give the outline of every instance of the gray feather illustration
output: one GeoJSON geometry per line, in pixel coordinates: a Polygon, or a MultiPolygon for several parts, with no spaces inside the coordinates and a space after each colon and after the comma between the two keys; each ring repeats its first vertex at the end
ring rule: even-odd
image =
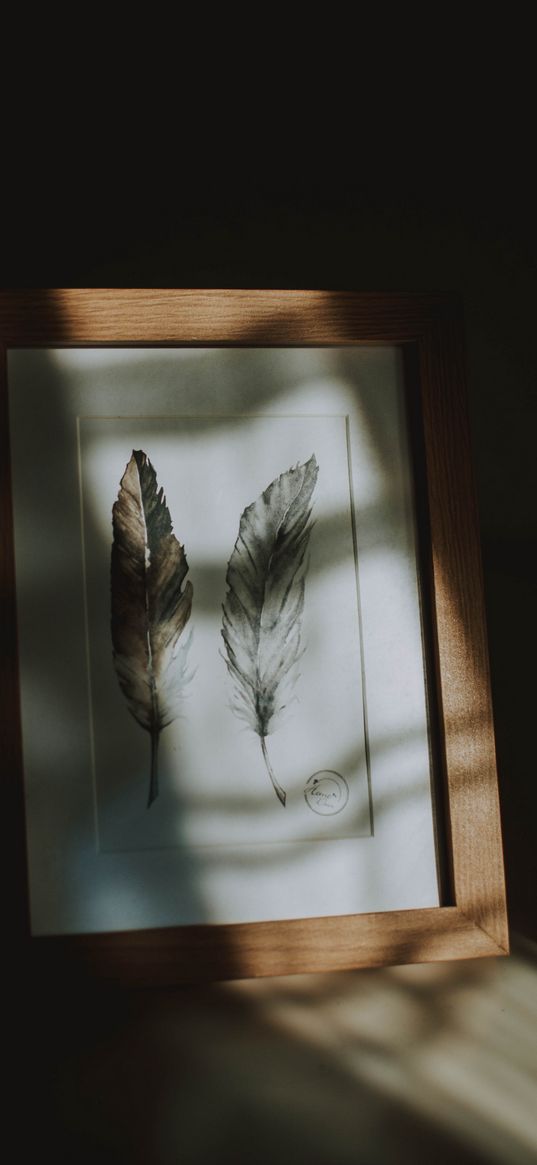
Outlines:
{"type": "Polygon", "coordinates": [[[190,580],[182,587],[188,568],[184,549],[172,532],[172,523],[162,488],[158,489],[155,470],[144,452],[134,450],[121,480],[118,497],[113,507],[113,540],[111,562],[111,627],[115,670],[130,711],[140,726],[151,735],[151,762],[148,808],[158,795],[158,746],[161,731],[177,717],[187,675],[187,658],[191,635],[181,639],[191,612],[193,589],[190,580]]]}
{"type": "Polygon", "coordinates": [[[223,636],[227,657],[225,661],[233,683],[232,710],[259,736],[264,760],[277,796],[284,807],[287,795],[277,780],[268,756],[266,737],[275,731],[288,703],[291,690],[297,678],[295,666],[301,654],[300,641],[307,566],[307,553],[311,530],[311,501],[318,474],[316,458],[313,454],[309,461],[290,469],[274,480],[257,500],[245,509],[241,517],[238,536],[228,566],[226,580],[228,589],[223,606],[223,636]]]}

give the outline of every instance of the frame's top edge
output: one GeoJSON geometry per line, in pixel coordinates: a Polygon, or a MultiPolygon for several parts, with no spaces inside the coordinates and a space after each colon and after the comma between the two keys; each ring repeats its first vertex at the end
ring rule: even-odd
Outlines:
{"type": "Polygon", "coordinates": [[[67,307],[71,304],[89,304],[101,301],[127,301],[133,303],[188,301],[211,299],[215,301],[242,302],[249,299],[259,302],[275,303],[279,300],[287,303],[300,301],[306,305],[332,301],[382,305],[388,308],[397,305],[454,306],[461,301],[457,291],[416,291],[392,290],[388,291],[328,288],[282,288],[206,287],[182,288],[172,287],[134,288],[130,287],[110,288],[39,288],[0,288],[0,308],[9,310],[18,304],[42,306],[53,303],[67,307]]]}
{"type": "Polygon", "coordinates": [[[4,345],[131,343],[146,344],[229,343],[238,345],[392,343],[417,340],[439,322],[460,316],[459,298],[452,292],[364,292],[327,290],[172,289],[89,289],[20,289],[0,291],[0,336],[4,345]]]}

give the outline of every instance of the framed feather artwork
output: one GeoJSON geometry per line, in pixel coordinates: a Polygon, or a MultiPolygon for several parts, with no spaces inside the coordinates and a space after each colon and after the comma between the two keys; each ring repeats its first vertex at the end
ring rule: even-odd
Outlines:
{"type": "Polygon", "coordinates": [[[66,290],[2,293],[2,498],[6,551],[2,558],[6,656],[2,700],[14,869],[21,889],[12,911],[21,951],[38,967],[75,967],[122,982],[154,983],[312,971],[507,953],[505,897],[481,577],[465,396],[462,327],[452,297],[312,292],[66,290]]]}

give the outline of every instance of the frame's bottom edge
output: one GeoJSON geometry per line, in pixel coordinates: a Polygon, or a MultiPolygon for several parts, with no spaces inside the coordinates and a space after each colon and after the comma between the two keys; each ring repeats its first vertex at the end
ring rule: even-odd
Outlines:
{"type": "Polygon", "coordinates": [[[29,939],[24,959],[32,979],[83,983],[102,982],[124,987],[169,987],[204,982],[354,970],[387,966],[508,955],[507,951],[455,906],[380,914],[222,926],[189,927],[166,930],[29,939]]]}

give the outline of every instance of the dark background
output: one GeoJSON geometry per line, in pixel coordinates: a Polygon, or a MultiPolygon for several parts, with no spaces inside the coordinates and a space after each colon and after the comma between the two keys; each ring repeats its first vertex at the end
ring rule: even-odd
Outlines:
{"type": "MultiPolygon", "coordinates": [[[[119,185],[81,173],[45,202],[33,188],[21,193],[4,242],[1,280],[3,287],[48,286],[297,288],[458,292],[462,299],[466,328],[469,401],[480,515],[510,919],[512,930],[537,939],[537,779],[535,751],[537,641],[535,632],[537,336],[535,190],[526,149],[503,133],[501,149],[493,132],[485,150],[478,130],[457,154],[448,135],[434,158],[420,149],[421,165],[410,162],[404,145],[369,156],[361,176],[344,172],[325,138],[319,138],[313,172],[275,182],[269,156],[266,179],[237,178],[230,159],[226,180],[183,181],[161,173],[147,200],[140,196],[137,169],[123,171],[119,185]]],[[[267,1050],[254,997],[191,994],[153,995],[150,1002],[79,987],[60,991],[49,983],[24,1003],[19,1049],[23,1065],[20,1080],[44,1144],[56,1146],[59,1161],[73,1157],[82,1162],[169,1161],[185,1150],[187,1162],[253,1161],[307,1159],[315,1164],[328,1159],[305,1124],[272,1127],[274,1112],[265,1106],[267,1080],[256,1058],[256,1047],[267,1050]],[[214,1147],[207,1131],[199,1149],[176,1128],[165,1148],[158,1148],[158,1106],[170,1082],[181,1091],[184,1115],[191,1094],[199,1129],[214,1119],[214,1147]],[[208,1051],[213,1039],[228,1042],[245,1083],[245,1101],[233,1100],[233,1119],[216,1101],[231,1060],[208,1051]],[[175,1031],[173,1048],[163,1032],[175,1031]]],[[[393,1106],[388,1115],[403,1153],[406,1143],[413,1160],[421,1160],[420,1142],[393,1106]]],[[[294,1083],[312,1070],[305,1050],[281,1050],[294,1083]]],[[[444,1138],[433,1147],[438,1160],[478,1160],[444,1138]]],[[[334,1161],[356,1160],[344,1149],[334,1151],[334,1161]]],[[[367,1111],[367,1092],[358,1102],[367,1111]]],[[[286,1102],[276,1089],[276,1106],[286,1102]]]]}

